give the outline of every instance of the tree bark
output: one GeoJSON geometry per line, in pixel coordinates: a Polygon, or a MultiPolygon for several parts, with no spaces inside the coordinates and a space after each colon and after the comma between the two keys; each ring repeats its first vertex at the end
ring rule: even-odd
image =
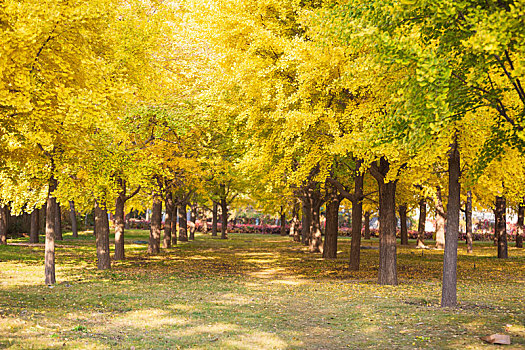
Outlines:
{"type": "Polygon", "coordinates": [[[115,203],[114,224],[115,222],[115,260],[124,260],[125,258],[124,238],[125,222],[125,212],[124,214],[125,206],[125,190],[120,192],[116,198],[115,203]]]}
{"type": "Polygon", "coordinates": [[[425,227],[427,214],[426,201],[425,199],[421,199],[419,202],[419,219],[418,224],[417,243],[417,247],[420,248],[426,248],[424,241],[425,227]]]}
{"type": "Polygon", "coordinates": [[[496,196],[496,216],[495,225],[497,233],[498,241],[498,258],[504,259],[508,258],[507,234],[506,227],[506,198],[502,196],[496,196]]]}
{"type": "Polygon", "coordinates": [[[63,240],[62,229],[61,212],[61,208],[59,203],[57,201],[56,206],[55,225],[55,230],[56,234],[55,235],[55,239],[61,241],[63,240]]]}
{"type": "Polygon", "coordinates": [[[0,206],[0,245],[7,245],[7,239],[8,219],[9,211],[7,205],[3,206],[0,206]]]}
{"type": "Polygon", "coordinates": [[[212,216],[212,236],[215,237],[217,236],[217,231],[218,215],[217,210],[218,212],[218,206],[217,202],[213,201],[212,216]]]}
{"type": "Polygon", "coordinates": [[[57,184],[56,180],[52,177],[50,180],[49,187],[46,210],[46,219],[45,242],[45,285],[52,285],[56,283],[55,274],[55,218],[57,205],[56,200],[53,196],[53,192],[55,191],[57,184]]]}
{"type": "Polygon", "coordinates": [[[70,217],[72,228],[72,237],[74,238],[78,238],[78,230],[77,226],[76,213],[74,203],[74,201],[69,201],[70,211],[70,217]]]}
{"type": "Polygon", "coordinates": [[[518,211],[518,217],[516,231],[516,247],[519,248],[523,248],[523,244],[524,226],[525,202],[523,202],[519,204],[518,211]]]}
{"type": "Polygon", "coordinates": [[[283,206],[281,206],[280,217],[280,234],[281,236],[285,236],[287,235],[286,228],[286,215],[283,206]]]}
{"type": "Polygon", "coordinates": [[[107,210],[104,205],[103,209],[96,200],[95,209],[95,216],[96,238],[97,260],[97,268],[101,270],[111,269],[110,255],[109,242],[109,223],[107,210]]]}
{"type": "Polygon", "coordinates": [[[340,202],[337,189],[327,181],[326,185],[329,192],[327,201],[326,206],[326,216],[325,239],[323,245],[323,258],[329,259],[333,259],[337,258],[338,222],[338,218],[340,202]]]}
{"type": "Polygon", "coordinates": [[[171,233],[171,224],[173,208],[173,201],[171,192],[167,192],[169,193],[166,193],[165,206],[165,212],[166,212],[165,216],[164,227],[163,248],[166,249],[171,247],[172,240],[171,233]]]}
{"type": "Polygon", "coordinates": [[[445,235],[446,215],[443,204],[441,187],[439,185],[436,190],[436,204],[435,202],[436,210],[436,249],[445,249],[445,235]]]}
{"type": "Polygon", "coordinates": [[[39,241],[39,209],[35,208],[34,209],[31,213],[30,237],[29,242],[30,243],[38,243],[39,241]]]}
{"type": "Polygon", "coordinates": [[[467,253],[472,253],[473,249],[472,223],[472,193],[469,189],[469,191],[467,191],[467,196],[465,210],[466,233],[466,237],[467,253]]]}
{"type": "Polygon", "coordinates": [[[190,240],[194,240],[195,238],[196,224],[197,216],[197,207],[196,203],[193,203],[190,207],[190,217],[191,221],[189,233],[189,238],[190,240]]]}
{"type": "Polygon", "coordinates": [[[368,211],[367,210],[364,214],[364,239],[369,240],[370,240],[370,212],[368,211]]]}
{"type": "Polygon", "coordinates": [[[177,244],[177,225],[178,209],[177,205],[173,202],[171,214],[171,230],[172,246],[176,246],[177,244]]]}
{"type": "Polygon", "coordinates": [[[228,211],[226,199],[227,198],[223,197],[221,199],[221,239],[227,239],[227,231],[228,215],[228,211]]]}
{"type": "Polygon", "coordinates": [[[302,241],[301,240],[300,232],[298,228],[299,222],[299,212],[300,208],[298,202],[294,201],[294,204],[292,212],[292,216],[290,226],[290,236],[294,237],[293,238],[293,241],[298,242],[302,241]]]}
{"type": "Polygon", "coordinates": [[[302,198],[302,223],[301,238],[301,242],[305,245],[310,245],[311,235],[312,212],[312,207],[309,195],[302,198]]]}
{"type": "Polygon", "coordinates": [[[455,307],[457,303],[457,252],[459,228],[460,196],[460,187],[459,178],[461,173],[460,166],[460,155],[456,140],[451,144],[448,156],[449,190],[447,210],[447,227],[445,241],[443,271],[442,297],[441,302],[441,307],[455,307]]]}
{"type": "Polygon", "coordinates": [[[359,171],[362,161],[356,161],[356,172],[354,175],[354,198],[352,201],[352,209],[351,213],[352,217],[352,235],[350,253],[349,270],[358,271],[360,266],[360,255],[361,237],[362,221],[363,211],[362,207],[363,189],[364,174],[360,174],[359,171]]]}
{"type": "Polygon", "coordinates": [[[408,245],[408,240],[407,219],[407,206],[405,205],[401,205],[399,206],[400,226],[400,231],[401,245],[408,245]]]}
{"type": "Polygon", "coordinates": [[[187,242],[188,240],[187,227],[187,203],[181,201],[178,212],[179,224],[179,241],[183,242],[187,242]]]}
{"type": "Polygon", "coordinates": [[[156,254],[160,253],[160,248],[161,226],[162,206],[162,202],[160,196],[155,195],[153,199],[151,220],[150,229],[149,243],[147,252],[150,254],[156,254]]]}
{"type": "Polygon", "coordinates": [[[310,233],[311,234],[311,238],[309,246],[309,250],[311,253],[320,252],[322,245],[322,234],[320,224],[320,216],[321,196],[321,192],[315,189],[312,193],[312,217],[310,233]]]}

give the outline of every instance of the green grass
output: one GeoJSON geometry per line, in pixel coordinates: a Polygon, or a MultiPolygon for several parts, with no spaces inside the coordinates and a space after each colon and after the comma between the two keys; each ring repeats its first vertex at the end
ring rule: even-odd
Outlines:
{"type": "MultiPolygon", "coordinates": [[[[510,334],[513,344],[509,348],[525,349],[525,251],[510,247],[508,260],[495,259],[496,249],[489,243],[476,243],[474,254],[468,255],[460,244],[458,293],[460,304],[458,309],[439,308],[443,251],[418,250],[413,247],[398,247],[399,286],[377,286],[378,250],[372,249],[362,250],[362,270],[357,272],[346,271],[350,239],[341,237],[339,259],[323,261],[318,254],[311,254],[288,237],[248,234],[231,234],[228,240],[214,239],[207,235],[198,234],[195,241],[181,244],[156,256],[146,255],[146,245],[131,243],[138,240],[147,240],[147,231],[126,231],[126,261],[114,262],[111,271],[97,271],[93,236],[87,233],[76,239],[67,234],[57,249],[57,285],[51,288],[43,284],[43,246],[27,246],[27,239],[12,240],[15,245],[0,246],[0,348],[25,349],[79,348],[84,349],[130,348],[177,349],[411,349],[419,348],[472,349],[488,347],[478,337],[495,333],[510,334]]],[[[362,242],[367,246],[377,246],[377,240],[362,242]]]]}

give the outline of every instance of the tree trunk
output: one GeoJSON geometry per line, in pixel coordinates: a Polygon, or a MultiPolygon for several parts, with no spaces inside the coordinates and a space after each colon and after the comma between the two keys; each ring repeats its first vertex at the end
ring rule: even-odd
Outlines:
{"type": "Polygon", "coordinates": [[[53,193],[57,185],[56,179],[52,178],[50,180],[48,196],[47,200],[46,213],[45,247],[45,285],[52,285],[56,283],[55,276],[55,218],[57,205],[56,200],[53,196],[53,193]]]}
{"type": "Polygon", "coordinates": [[[217,202],[213,201],[212,218],[212,236],[216,237],[217,235],[217,228],[218,216],[217,212],[218,210],[218,206],[217,202]]]}
{"type": "Polygon", "coordinates": [[[424,241],[425,227],[427,214],[426,201],[425,199],[421,199],[419,202],[419,219],[418,224],[417,243],[417,247],[422,248],[426,248],[424,241]]]}
{"type": "Polygon", "coordinates": [[[312,207],[311,202],[309,197],[303,197],[302,202],[302,223],[301,238],[301,242],[305,245],[309,245],[310,243],[311,232],[312,214],[312,207]]]}
{"type": "Polygon", "coordinates": [[[7,205],[3,206],[0,206],[0,245],[7,245],[7,239],[8,219],[9,211],[7,205]]]}
{"type": "Polygon", "coordinates": [[[95,216],[96,238],[97,260],[97,268],[101,270],[111,269],[110,255],[109,242],[109,225],[107,209],[106,210],[105,205],[102,209],[96,200],[95,209],[95,216]]]}
{"type": "Polygon", "coordinates": [[[149,243],[147,252],[150,254],[156,254],[160,253],[160,244],[161,230],[162,202],[160,196],[155,195],[153,199],[151,219],[150,230],[149,243]]]}
{"type": "Polygon", "coordinates": [[[121,191],[118,195],[115,202],[115,211],[114,215],[115,233],[115,260],[124,260],[125,258],[124,238],[125,224],[125,212],[124,214],[125,206],[125,191],[121,191]]]}
{"type": "Polygon", "coordinates": [[[292,236],[294,241],[296,242],[300,242],[301,240],[300,232],[298,228],[299,220],[299,216],[298,218],[300,208],[299,207],[299,203],[295,202],[294,203],[294,204],[292,212],[292,216],[290,226],[290,236],[292,236]]]}
{"type": "Polygon", "coordinates": [[[179,222],[179,241],[183,242],[187,242],[188,240],[187,227],[187,203],[183,202],[182,202],[179,208],[178,214],[179,222]]]}
{"type": "Polygon", "coordinates": [[[379,217],[380,223],[379,246],[380,261],[379,262],[379,284],[384,285],[397,285],[397,272],[396,237],[395,199],[396,182],[381,183],[379,192],[380,200],[379,217]]]}
{"type": "Polygon", "coordinates": [[[197,206],[194,202],[190,207],[190,219],[191,221],[189,233],[189,238],[190,240],[194,240],[195,239],[196,223],[197,216],[196,214],[197,210],[197,206]]]}
{"type": "Polygon", "coordinates": [[[221,225],[221,239],[227,239],[227,231],[228,215],[228,211],[226,199],[227,198],[223,197],[221,199],[221,225]]]}
{"type": "Polygon", "coordinates": [[[460,187],[459,178],[461,173],[460,166],[460,156],[456,140],[451,145],[448,156],[449,192],[447,210],[447,227],[445,241],[443,271],[442,297],[441,302],[441,307],[455,307],[457,302],[457,252],[459,228],[460,196],[460,187]]]}
{"type": "Polygon", "coordinates": [[[370,212],[368,211],[367,210],[364,214],[364,239],[369,240],[370,240],[370,212]]]}
{"type": "Polygon", "coordinates": [[[328,199],[326,205],[326,217],[325,238],[323,246],[323,258],[329,259],[333,259],[337,258],[338,222],[338,217],[339,211],[340,201],[338,197],[338,193],[336,188],[328,182],[326,182],[326,186],[327,186],[329,190],[328,199]]]}
{"type": "Polygon", "coordinates": [[[28,243],[38,243],[39,241],[39,209],[35,208],[34,209],[31,213],[30,238],[28,243]]]}
{"type": "Polygon", "coordinates": [[[322,203],[321,200],[321,195],[320,190],[314,189],[311,196],[312,202],[312,217],[310,233],[311,234],[311,238],[309,246],[310,253],[321,252],[322,244],[322,234],[320,224],[320,207],[322,203]]]}
{"type": "Polygon", "coordinates": [[[439,185],[436,190],[436,204],[435,202],[436,210],[436,249],[445,249],[445,233],[446,215],[444,209],[442,198],[442,193],[441,188],[439,185]]]}
{"type": "Polygon", "coordinates": [[[507,240],[506,223],[506,201],[505,197],[497,196],[496,199],[496,215],[495,224],[498,240],[498,258],[504,259],[508,258],[507,240]]]}
{"type": "Polygon", "coordinates": [[[171,230],[172,246],[176,246],[177,244],[177,226],[178,208],[176,204],[175,206],[175,202],[173,202],[171,214],[171,230]]]}
{"type": "Polygon", "coordinates": [[[283,206],[281,206],[280,219],[280,235],[282,236],[286,236],[287,232],[286,231],[286,215],[283,206]]]}
{"type": "Polygon", "coordinates": [[[354,176],[354,199],[352,202],[352,209],[351,213],[352,217],[352,235],[350,253],[349,269],[355,271],[359,271],[360,261],[361,232],[362,226],[362,218],[363,212],[362,208],[363,186],[364,175],[359,173],[358,171],[362,162],[357,160],[356,165],[356,173],[354,176]]]}
{"type": "Polygon", "coordinates": [[[519,248],[523,248],[523,241],[524,231],[525,202],[523,202],[519,204],[518,211],[518,217],[516,231],[516,247],[519,248]]]}
{"type": "Polygon", "coordinates": [[[171,247],[172,240],[171,233],[171,217],[173,210],[173,202],[172,195],[169,191],[166,195],[165,205],[165,209],[166,215],[165,213],[164,231],[163,244],[163,248],[166,249],[171,247]]]}
{"type": "Polygon", "coordinates": [[[401,245],[408,245],[408,240],[407,219],[407,206],[405,205],[401,205],[399,206],[400,226],[400,231],[401,245]]]}
{"type": "Polygon", "coordinates": [[[72,237],[74,238],[78,238],[78,230],[77,226],[76,213],[74,203],[74,201],[69,201],[70,211],[70,217],[72,228],[72,237]]]}
{"type": "Polygon", "coordinates": [[[207,234],[208,232],[208,226],[207,215],[206,208],[203,207],[202,212],[203,221],[202,230],[204,234],[207,234]]]}
{"type": "Polygon", "coordinates": [[[465,209],[466,235],[467,254],[468,253],[472,253],[473,249],[472,223],[472,193],[469,189],[469,191],[467,191],[467,197],[465,209]]]}
{"type": "Polygon", "coordinates": [[[55,239],[61,241],[63,240],[62,229],[61,212],[61,208],[59,203],[57,202],[56,206],[55,225],[55,230],[56,234],[55,235],[55,239]]]}

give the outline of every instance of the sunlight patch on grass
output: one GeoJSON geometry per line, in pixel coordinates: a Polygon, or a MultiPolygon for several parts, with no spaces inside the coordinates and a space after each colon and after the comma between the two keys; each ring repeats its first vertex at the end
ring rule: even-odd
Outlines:
{"type": "Polygon", "coordinates": [[[138,327],[145,326],[154,328],[166,326],[180,326],[189,324],[188,318],[172,316],[168,311],[157,309],[142,309],[140,310],[130,311],[123,315],[115,318],[111,323],[115,326],[120,327],[138,327]]]}

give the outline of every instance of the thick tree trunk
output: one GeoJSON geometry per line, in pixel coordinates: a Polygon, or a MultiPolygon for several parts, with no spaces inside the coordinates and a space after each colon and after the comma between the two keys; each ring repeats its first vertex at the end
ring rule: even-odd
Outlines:
{"type": "Polygon", "coordinates": [[[523,248],[523,241],[524,231],[525,202],[523,202],[519,204],[518,211],[518,215],[516,231],[516,247],[519,248],[523,248]]]}
{"type": "Polygon", "coordinates": [[[166,249],[171,247],[172,240],[171,233],[171,221],[173,209],[173,202],[172,195],[170,192],[166,193],[165,206],[165,212],[166,212],[165,216],[164,227],[163,248],[166,249]]]}
{"type": "Polygon", "coordinates": [[[419,219],[418,224],[417,243],[417,247],[420,248],[426,248],[424,241],[425,227],[427,214],[426,201],[425,199],[421,199],[419,202],[419,219]]]}
{"type": "Polygon", "coordinates": [[[312,211],[311,234],[311,238],[309,248],[310,253],[321,252],[322,242],[322,234],[320,226],[320,205],[314,205],[312,207],[312,211]]]}
{"type": "Polygon", "coordinates": [[[187,227],[188,227],[187,222],[187,203],[183,202],[180,205],[178,212],[179,224],[179,241],[183,242],[187,242],[188,240],[187,227]]]}
{"type": "Polygon", "coordinates": [[[395,202],[396,182],[389,182],[387,183],[380,184],[380,206],[379,210],[380,214],[379,221],[380,219],[379,252],[380,256],[379,267],[379,284],[384,285],[397,285],[397,267],[396,234],[395,202]]]}
{"type": "Polygon", "coordinates": [[[160,196],[155,195],[153,199],[151,219],[149,240],[148,251],[149,254],[156,254],[160,253],[160,244],[161,230],[162,202],[160,196]]]}
{"type": "Polygon", "coordinates": [[[55,279],[55,218],[57,205],[56,200],[53,196],[53,193],[56,188],[57,184],[56,180],[52,178],[49,185],[49,191],[47,200],[46,213],[45,247],[45,284],[50,285],[55,284],[56,280],[55,279]]]}
{"type": "Polygon", "coordinates": [[[115,225],[115,260],[124,260],[125,258],[124,238],[125,224],[125,212],[124,214],[125,206],[125,192],[120,192],[117,197],[115,203],[114,223],[115,225]]]}
{"type": "Polygon", "coordinates": [[[77,226],[76,213],[74,203],[74,201],[69,201],[70,211],[70,217],[72,228],[72,237],[74,238],[78,238],[78,230],[77,226]]]}
{"type": "Polygon", "coordinates": [[[227,233],[228,215],[228,211],[226,199],[227,198],[223,197],[221,199],[221,239],[227,239],[227,233]]]}
{"type": "Polygon", "coordinates": [[[7,237],[8,221],[9,211],[7,206],[0,206],[0,245],[7,245],[7,237]]]}
{"type": "Polygon", "coordinates": [[[436,249],[445,249],[445,234],[446,216],[443,204],[441,187],[439,185],[436,190],[436,201],[435,205],[436,207],[436,249]]]}
{"type": "Polygon", "coordinates": [[[370,240],[370,212],[368,211],[367,210],[364,214],[364,239],[369,240],[370,240]]]}
{"type": "Polygon", "coordinates": [[[283,206],[281,206],[280,219],[280,234],[281,236],[285,236],[287,235],[286,228],[286,215],[283,206]]]}
{"type": "Polygon", "coordinates": [[[401,245],[408,245],[408,240],[407,219],[407,206],[405,205],[401,205],[399,206],[400,226],[400,231],[401,245]]]}
{"type": "Polygon", "coordinates": [[[296,242],[300,242],[301,240],[300,232],[298,228],[299,222],[299,212],[300,210],[299,203],[295,202],[293,208],[292,212],[292,216],[290,226],[290,236],[292,236],[294,241],[296,242]]]}
{"type": "Polygon", "coordinates": [[[449,188],[449,192],[447,210],[447,227],[445,241],[443,271],[442,297],[441,302],[441,307],[455,307],[457,302],[457,252],[459,228],[460,196],[460,187],[459,178],[461,173],[460,166],[460,156],[456,140],[451,145],[448,157],[449,188]]]}
{"type": "Polygon", "coordinates": [[[38,243],[39,241],[39,209],[35,208],[34,209],[31,213],[30,238],[28,243],[38,243]]]}
{"type": "Polygon", "coordinates": [[[325,239],[323,245],[323,258],[329,259],[333,259],[337,258],[338,222],[338,218],[340,202],[337,189],[327,181],[326,185],[329,189],[329,193],[328,198],[326,205],[326,216],[325,239]]]}
{"type": "Polygon", "coordinates": [[[172,208],[171,215],[171,230],[172,246],[176,246],[177,244],[177,225],[178,209],[177,204],[176,206],[174,201],[172,208]]]}
{"type": "Polygon", "coordinates": [[[302,202],[302,223],[301,238],[301,242],[305,245],[310,245],[311,235],[312,212],[312,207],[311,202],[309,197],[303,197],[302,202]]]}
{"type": "Polygon", "coordinates": [[[61,241],[63,240],[62,229],[61,212],[61,208],[59,203],[57,202],[56,206],[55,225],[55,230],[56,234],[55,235],[55,239],[61,241]]]}
{"type": "Polygon", "coordinates": [[[217,210],[218,212],[218,206],[217,202],[213,201],[212,216],[212,236],[216,237],[217,235],[217,231],[218,215],[217,210]]]}
{"type": "Polygon", "coordinates": [[[95,210],[95,216],[96,238],[97,260],[97,268],[100,270],[110,269],[111,267],[110,257],[109,240],[109,224],[108,215],[107,211],[105,207],[103,209],[96,201],[95,210]]]}
{"type": "MultiPolygon", "coordinates": [[[[361,231],[362,227],[362,219],[363,211],[362,207],[363,187],[363,183],[364,175],[357,172],[354,176],[354,194],[355,198],[352,202],[352,209],[351,213],[352,217],[352,236],[350,254],[349,269],[355,271],[359,271],[360,261],[361,231]]],[[[356,169],[359,169],[361,161],[356,162],[356,169]]]]}
{"type": "Polygon", "coordinates": [[[507,240],[506,223],[506,201],[505,197],[497,196],[496,199],[496,213],[495,224],[498,240],[498,258],[504,259],[508,258],[507,240]]]}
{"type": "Polygon", "coordinates": [[[195,238],[196,224],[197,216],[197,206],[195,203],[190,206],[190,217],[191,221],[189,233],[189,238],[190,240],[194,240],[195,238]]]}
{"type": "Polygon", "coordinates": [[[469,191],[467,191],[467,196],[465,210],[466,233],[466,237],[467,253],[472,253],[473,249],[472,223],[472,193],[469,189],[469,191]]]}

